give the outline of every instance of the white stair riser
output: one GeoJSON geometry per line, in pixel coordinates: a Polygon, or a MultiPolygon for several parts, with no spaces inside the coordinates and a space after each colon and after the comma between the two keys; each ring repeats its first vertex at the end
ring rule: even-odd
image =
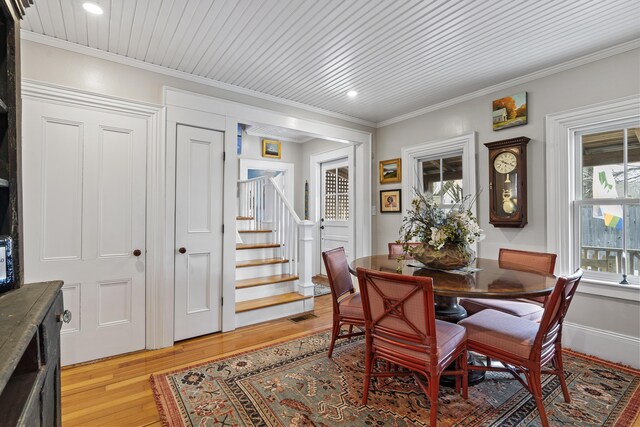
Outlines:
{"type": "Polygon", "coordinates": [[[273,233],[259,232],[261,233],[239,233],[243,243],[247,244],[264,243],[273,243],[273,233]]]}
{"type": "Polygon", "coordinates": [[[248,311],[236,314],[236,327],[240,327],[275,319],[292,316],[298,314],[313,310],[313,298],[309,298],[305,300],[295,301],[290,303],[248,311]]]}
{"type": "Polygon", "coordinates": [[[239,289],[236,290],[236,302],[251,300],[261,298],[293,292],[297,292],[297,287],[294,281],[290,281],[288,282],[284,282],[239,289]]]}
{"type": "Polygon", "coordinates": [[[236,262],[245,261],[259,259],[267,259],[279,257],[281,252],[280,248],[262,248],[258,249],[250,249],[236,250],[236,262]]]}
{"type": "Polygon", "coordinates": [[[263,265],[250,267],[236,268],[236,275],[235,273],[236,280],[241,280],[245,279],[262,277],[280,274],[288,272],[289,267],[288,264],[271,264],[267,265],[263,265]]]}
{"type": "Polygon", "coordinates": [[[236,223],[237,230],[241,230],[254,229],[256,228],[256,222],[253,220],[237,220],[236,223]]]}

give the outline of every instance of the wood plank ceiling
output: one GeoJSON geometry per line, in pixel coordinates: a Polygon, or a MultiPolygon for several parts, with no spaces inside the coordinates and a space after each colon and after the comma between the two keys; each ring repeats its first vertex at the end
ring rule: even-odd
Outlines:
{"type": "Polygon", "coordinates": [[[525,1],[479,0],[418,1],[392,0],[95,0],[105,10],[102,16],[88,15],[81,6],[83,0],[35,0],[35,6],[28,9],[23,29],[189,73],[254,91],[374,122],[379,122],[619,44],[640,38],[640,0],[545,0],[525,1]],[[354,98],[347,97],[346,92],[353,89],[360,93],[354,98]]]}

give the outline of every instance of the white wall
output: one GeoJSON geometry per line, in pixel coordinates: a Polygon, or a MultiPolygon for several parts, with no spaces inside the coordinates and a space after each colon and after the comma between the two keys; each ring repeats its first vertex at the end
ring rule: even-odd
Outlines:
{"type": "MultiPolygon", "coordinates": [[[[476,169],[478,186],[482,193],[479,198],[478,210],[480,223],[487,237],[479,246],[479,256],[496,259],[500,247],[539,251],[546,251],[545,120],[546,114],[562,111],[627,96],[640,94],[640,50],[636,49],[495,93],[477,98],[398,123],[379,128],[376,135],[375,162],[401,156],[401,147],[463,134],[474,131],[478,134],[476,169]],[[528,209],[529,223],[522,229],[495,228],[488,223],[488,151],[483,143],[525,135],[531,139],[527,147],[528,189],[528,209]],[[491,114],[491,100],[520,92],[528,91],[528,125],[497,131],[492,131],[491,114]]],[[[601,329],[637,338],[640,337],[640,310],[638,302],[580,294],[569,312],[568,321],[592,328],[601,329]]],[[[386,251],[386,244],[397,239],[401,220],[401,214],[376,215],[373,222],[374,236],[374,251],[381,253],[386,251]]],[[[378,184],[378,189],[400,187],[396,184],[382,186],[378,184]]],[[[376,171],[373,182],[379,182],[376,171]]],[[[405,175],[408,165],[403,165],[405,175]]]]}

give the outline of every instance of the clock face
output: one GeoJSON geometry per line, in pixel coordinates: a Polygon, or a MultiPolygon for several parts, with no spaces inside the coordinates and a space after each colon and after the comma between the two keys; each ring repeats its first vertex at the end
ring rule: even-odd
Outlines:
{"type": "Polygon", "coordinates": [[[494,160],[494,167],[496,171],[502,174],[506,174],[509,173],[515,169],[517,164],[517,159],[514,153],[507,151],[499,154],[494,160]]]}

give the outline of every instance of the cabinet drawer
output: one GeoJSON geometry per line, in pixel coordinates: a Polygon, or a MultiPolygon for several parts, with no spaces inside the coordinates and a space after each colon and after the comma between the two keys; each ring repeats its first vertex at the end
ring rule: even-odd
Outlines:
{"type": "Polygon", "coordinates": [[[53,365],[58,363],[60,353],[60,331],[62,323],[61,316],[64,310],[63,303],[62,293],[59,292],[40,326],[42,363],[46,365],[49,364],[53,365]]]}

